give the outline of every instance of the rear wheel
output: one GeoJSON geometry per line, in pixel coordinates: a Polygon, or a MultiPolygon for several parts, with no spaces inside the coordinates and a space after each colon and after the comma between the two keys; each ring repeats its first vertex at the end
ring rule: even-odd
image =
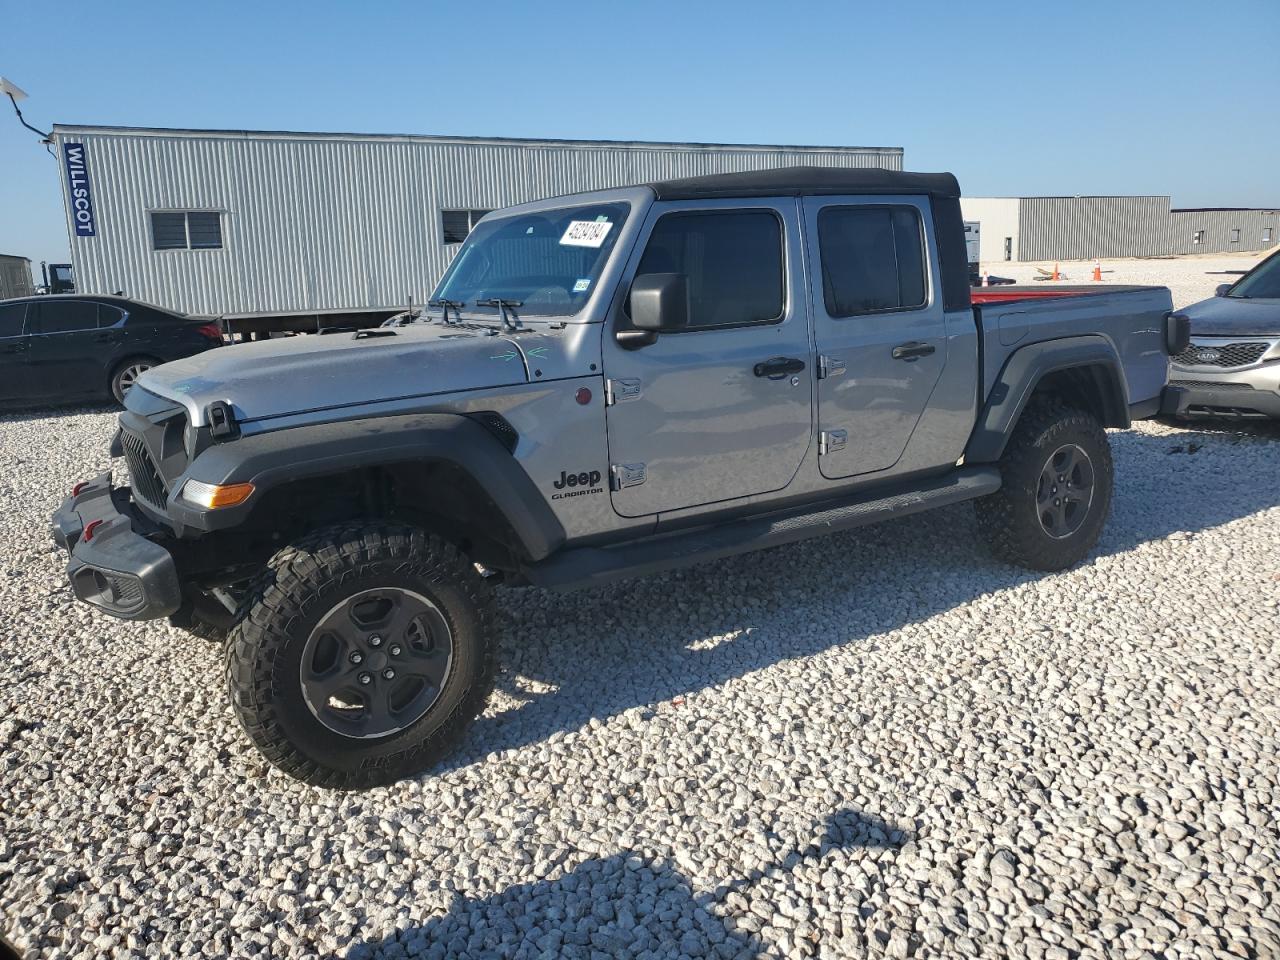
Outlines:
{"type": "Polygon", "coordinates": [[[1004,560],[1033,569],[1051,571],[1066,569],[1083,559],[1097,542],[1110,508],[1113,483],[1113,464],[1106,432],[1094,416],[1051,398],[1034,399],[1023,413],[999,463],[1003,485],[997,493],[974,502],[979,524],[994,554],[1004,560]]]}
{"type": "Polygon", "coordinates": [[[157,365],[156,361],[150,358],[142,357],[134,357],[121,362],[113,371],[110,380],[110,389],[117,402],[123,403],[125,396],[142,373],[157,365]]]}
{"type": "Polygon", "coordinates": [[[352,789],[385,784],[419,773],[450,753],[486,700],[494,677],[494,642],[488,589],[472,564],[453,546],[416,528],[379,524],[346,524],[320,531],[279,552],[252,590],[226,646],[226,668],[232,703],[247,733],[270,762],[289,775],[313,785],[352,789]]]}

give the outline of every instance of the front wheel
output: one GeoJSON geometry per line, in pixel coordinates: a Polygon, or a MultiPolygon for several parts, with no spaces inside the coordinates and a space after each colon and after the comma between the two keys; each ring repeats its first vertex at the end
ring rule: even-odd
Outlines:
{"type": "Polygon", "coordinates": [[[1094,416],[1059,401],[1046,398],[1034,400],[1021,415],[999,464],[1003,484],[997,493],[974,501],[978,522],[994,554],[1005,561],[1038,570],[1053,571],[1065,569],[1081,561],[1097,543],[1109,512],[1113,486],[1113,462],[1105,430],[1094,416]]]}
{"type": "Polygon", "coordinates": [[[352,789],[388,784],[421,772],[450,753],[486,701],[493,679],[495,652],[489,591],[474,567],[451,545],[416,528],[373,523],[340,525],[317,532],[278,553],[255,586],[226,645],[226,671],[233,706],[250,738],[273,765],[292,777],[317,786],[352,789]]]}

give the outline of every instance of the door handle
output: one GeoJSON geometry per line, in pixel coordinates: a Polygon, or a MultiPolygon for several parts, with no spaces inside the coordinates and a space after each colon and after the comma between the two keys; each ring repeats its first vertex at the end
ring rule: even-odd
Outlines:
{"type": "Polygon", "coordinates": [[[776,357],[753,365],[753,372],[756,377],[775,379],[780,379],[789,375],[801,372],[805,369],[806,363],[798,358],[776,357]]]}
{"type": "Polygon", "coordinates": [[[93,338],[98,342],[115,342],[120,339],[119,335],[115,333],[100,333],[93,338]]]}
{"type": "Polygon", "coordinates": [[[936,347],[928,343],[915,341],[894,346],[891,354],[894,359],[912,361],[918,358],[931,355],[936,352],[936,347]]]}
{"type": "Polygon", "coordinates": [[[27,348],[27,344],[23,342],[16,343],[0,344],[0,353],[11,354],[15,354],[25,352],[27,348]]]}

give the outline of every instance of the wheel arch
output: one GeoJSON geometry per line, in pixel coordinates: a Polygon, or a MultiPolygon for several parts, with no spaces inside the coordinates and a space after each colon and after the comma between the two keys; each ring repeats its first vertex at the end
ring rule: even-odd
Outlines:
{"type": "MultiPolygon", "coordinates": [[[[248,435],[207,448],[181,478],[217,484],[252,482],[255,491],[243,505],[217,510],[202,510],[175,498],[170,505],[175,521],[199,531],[260,528],[283,513],[339,505],[350,515],[396,518],[430,526],[452,541],[468,540],[508,548],[522,558],[537,560],[547,557],[565,541],[564,529],[519,462],[491,432],[475,420],[460,414],[419,414],[341,421],[248,435]]],[[[333,517],[317,517],[318,524],[333,517]]]]}
{"type": "Polygon", "coordinates": [[[1103,426],[1126,428],[1131,425],[1127,388],[1122,363],[1114,347],[1103,337],[1090,335],[1030,344],[1012,353],[1002,368],[982,409],[965,451],[965,461],[969,463],[993,462],[999,459],[1024,410],[1034,396],[1053,396],[1095,416],[1103,426]]]}

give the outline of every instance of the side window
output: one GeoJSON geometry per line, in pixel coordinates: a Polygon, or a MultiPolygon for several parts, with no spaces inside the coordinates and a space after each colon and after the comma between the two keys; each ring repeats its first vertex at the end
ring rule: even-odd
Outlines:
{"type": "Polygon", "coordinates": [[[98,304],[90,302],[76,301],[50,301],[37,305],[37,321],[34,332],[44,334],[52,334],[97,329],[98,304]]]}
{"type": "Polygon", "coordinates": [[[19,336],[23,333],[23,322],[27,306],[24,302],[15,304],[0,304],[0,338],[14,337],[19,336]]]}
{"type": "Polygon", "coordinates": [[[924,306],[927,299],[923,233],[919,214],[914,207],[845,206],[824,208],[819,214],[818,226],[826,312],[835,319],[881,312],[914,309],[924,306]]]}
{"type": "Polygon", "coordinates": [[[784,316],[784,281],[782,224],[778,216],[769,211],[743,210],[673,213],[662,216],[653,229],[636,275],[655,273],[681,273],[686,276],[690,302],[689,329],[775,322],[784,316]]]}
{"type": "Polygon", "coordinates": [[[107,328],[113,326],[124,318],[124,311],[116,307],[105,304],[98,304],[98,328],[107,328]]]}

